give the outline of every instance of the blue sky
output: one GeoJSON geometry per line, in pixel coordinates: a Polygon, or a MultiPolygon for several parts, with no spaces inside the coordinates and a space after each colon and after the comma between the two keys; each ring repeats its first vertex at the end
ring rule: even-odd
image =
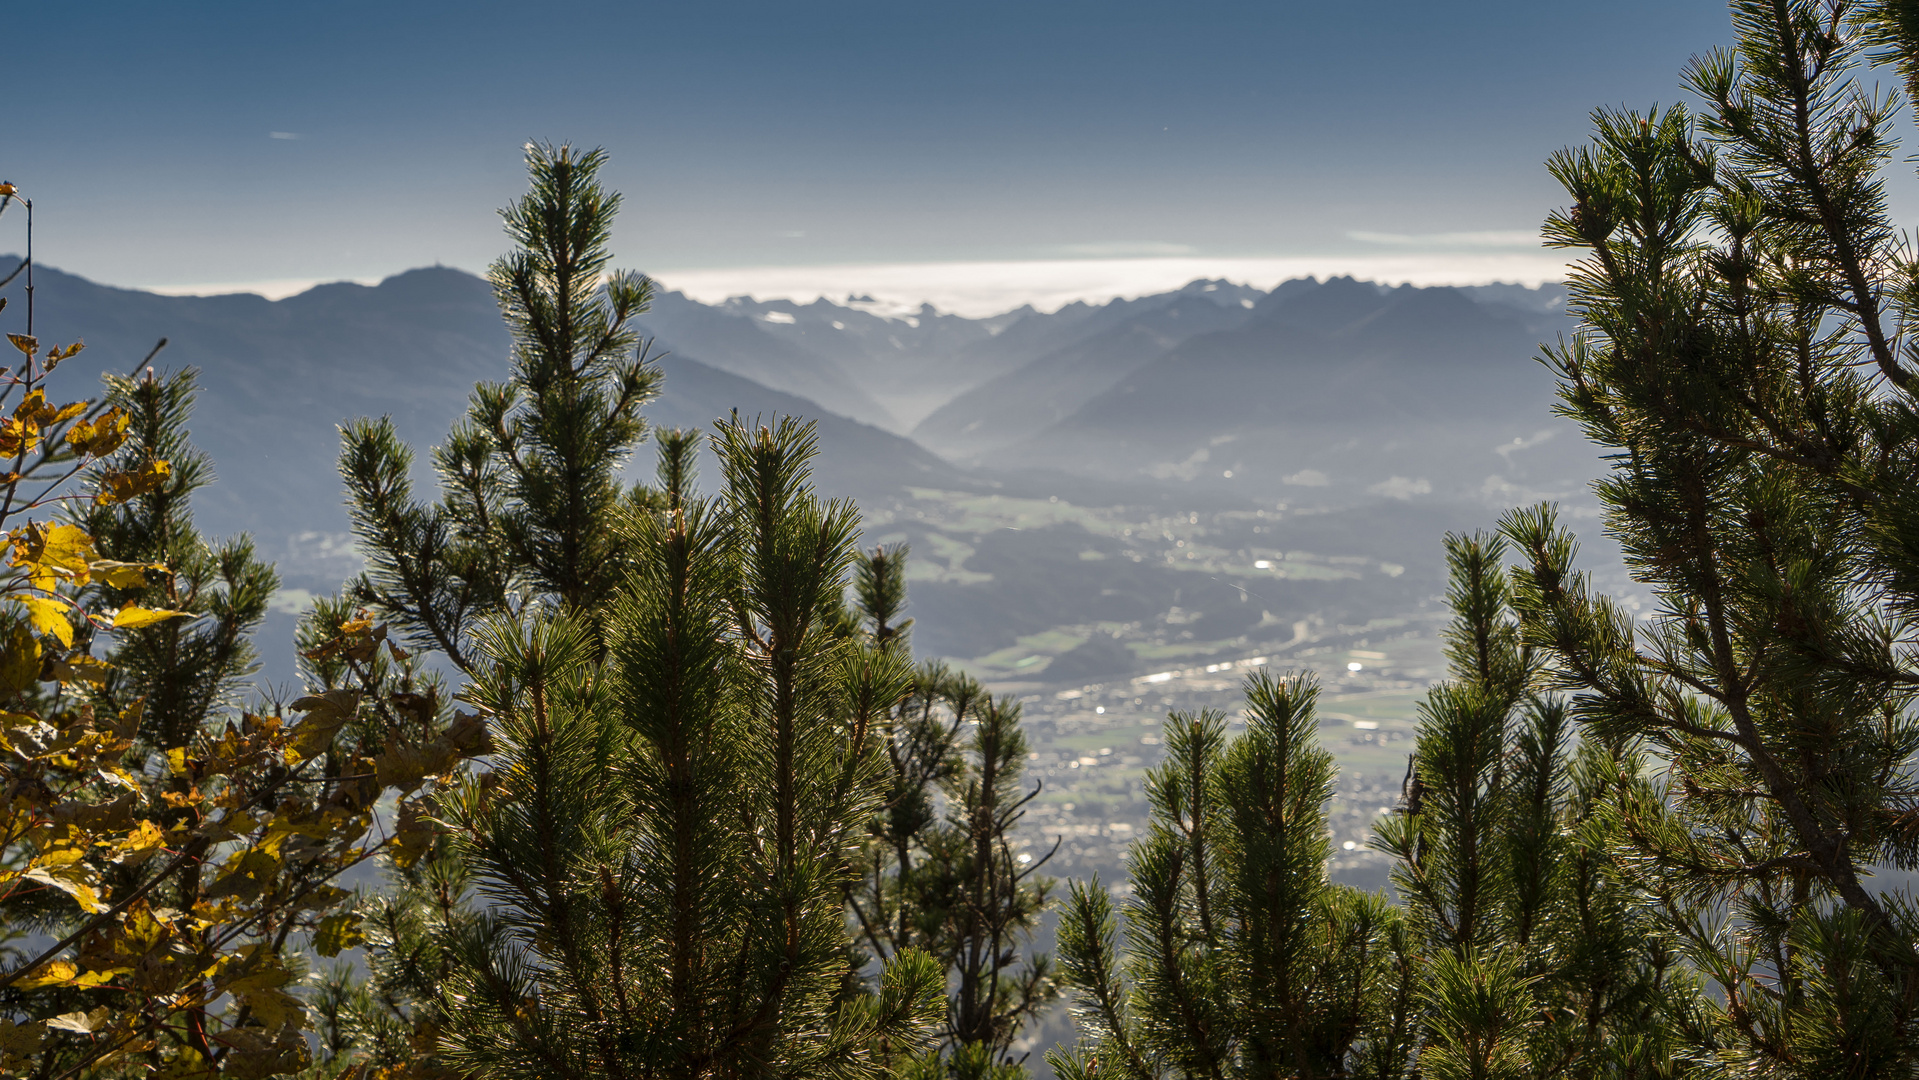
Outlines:
{"type": "MultiPolygon", "coordinates": [[[[1031,285],[1003,287],[993,300],[1126,290],[1127,275],[1376,266],[1398,278],[1521,276],[1548,265],[1526,238],[1559,196],[1539,164],[1550,150],[1583,139],[1591,107],[1673,102],[1685,59],[1730,37],[1723,4],[1691,0],[1381,2],[900,4],[621,3],[108,2],[19,5],[9,13],[11,87],[0,103],[0,174],[36,195],[41,260],[114,284],[192,289],[376,278],[433,262],[479,270],[503,247],[494,211],[522,188],[520,146],[530,138],[606,146],[627,205],[616,239],[620,262],[711,293],[876,286],[967,305],[949,278],[1006,281],[1005,263],[1023,263],[1031,285]]],[[[18,248],[9,214],[0,249],[18,248]]]]}

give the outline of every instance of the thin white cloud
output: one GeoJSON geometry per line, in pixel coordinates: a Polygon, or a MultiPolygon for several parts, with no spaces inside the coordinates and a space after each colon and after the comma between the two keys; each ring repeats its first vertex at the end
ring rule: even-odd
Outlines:
{"type": "Polygon", "coordinates": [[[1048,255],[1090,258],[1165,257],[1194,255],[1197,249],[1185,244],[1160,242],[1109,242],[1059,245],[1045,249],[1048,255]]]}
{"type": "Polygon", "coordinates": [[[1445,249],[1472,249],[1497,248],[1538,249],[1542,241],[1537,231],[1521,230],[1493,230],[1421,234],[1403,234],[1361,231],[1351,231],[1346,234],[1349,239],[1373,245],[1408,248],[1445,249]]]}
{"type": "Polygon", "coordinates": [[[267,134],[269,138],[275,140],[298,140],[304,137],[301,133],[278,131],[272,131],[267,134]]]}
{"type": "MultiPolygon", "coordinates": [[[[1563,501],[1571,497],[1576,497],[1576,491],[1529,488],[1516,484],[1506,477],[1498,475],[1488,475],[1479,489],[1479,497],[1489,505],[1503,509],[1532,504],[1544,501],[1563,501]]],[[[1575,512],[1574,517],[1582,516],[1575,512]]]]}
{"type": "Polygon", "coordinates": [[[1415,495],[1431,494],[1432,484],[1425,478],[1413,479],[1394,475],[1387,480],[1367,487],[1369,493],[1406,501],[1415,495]]]}
{"type": "MultiPolygon", "coordinates": [[[[276,300],[304,292],[320,284],[331,283],[330,279],[298,278],[221,283],[210,283],[158,286],[135,286],[148,292],[172,296],[214,296],[250,293],[263,296],[270,300],[276,300]]],[[[378,284],[377,278],[352,282],[368,286],[378,284]]]]}
{"type": "Polygon", "coordinates": [[[1510,441],[1494,448],[1494,452],[1507,459],[1510,465],[1512,453],[1529,449],[1543,444],[1554,438],[1558,432],[1554,429],[1539,429],[1531,437],[1516,436],[1510,441]]]}
{"type": "Polygon", "coordinates": [[[1414,250],[1401,252],[1314,256],[1097,258],[1014,261],[663,269],[654,274],[664,287],[679,290],[696,299],[716,303],[737,295],[808,303],[820,297],[842,302],[848,295],[873,297],[877,307],[911,313],[927,302],[940,310],[973,317],[995,314],[1027,304],[1048,311],[1078,300],[1099,303],[1117,297],[1130,298],[1173,290],[1195,279],[1224,279],[1265,289],[1291,278],[1349,276],[1391,285],[1477,285],[1501,282],[1532,286],[1564,278],[1567,262],[1562,254],[1540,250],[1447,252],[1414,250]]]}

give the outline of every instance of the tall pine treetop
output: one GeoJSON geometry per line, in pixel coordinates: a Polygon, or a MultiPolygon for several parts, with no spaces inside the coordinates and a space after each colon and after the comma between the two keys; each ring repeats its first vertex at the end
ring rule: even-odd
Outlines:
{"type": "Polygon", "coordinates": [[[409,482],[413,451],[400,441],[389,419],[357,421],[345,428],[341,460],[356,532],[368,554],[368,570],[351,588],[356,599],[381,608],[413,645],[440,651],[470,673],[476,661],[468,641],[479,619],[531,601],[553,602],[595,622],[631,564],[613,525],[622,502],[658,502],[650,490],[623,488],[617,474],[645,433],[639,407],[658,392],[659,374],[630,321],[648,309],[654,285],[637,272],[607,272],[609,233],[621,200],[597,180],[606,154],[538,144],[527,146],[530,192],[501,213],[516,248],[493,265],[488,273],[514,345],[509,379],[475,387],[467,415],[432,454],[442,491],[438,503],[416,501],[409,482]]]}
{"type": "Polygon", "coordinates": [[[508,233],[520,247],[494,263],[488,274],[514,343],[512,382],[476,388],[471,421],[496,441],[496,452],[506,458],[508,506],[500,522],[516,561],[533,584],[577,609],[607,598],[618,566],[607,562],[605,517],[622,492],[615,473],[644,433],[637,406],[657,393],[659,378],[629,320],[647,310],[654,292],[651,280],[630,270],[607,274],[609,233],[621,199],[601,187],[596,175],[607,157],[601,149],[579,154],[566,146],[529,145],[526,154],[532,190],[502,213],[508,233]]]}

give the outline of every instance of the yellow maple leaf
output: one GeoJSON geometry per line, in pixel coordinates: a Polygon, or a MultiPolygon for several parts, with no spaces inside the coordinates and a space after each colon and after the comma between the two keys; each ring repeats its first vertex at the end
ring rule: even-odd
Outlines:
{"type": "Polygon", "coordinates": [[[39,423],[39,415],[43,412],[51,413],[46,406],[44,390],[36,388],[27,394],[16,407],[13,414],[16,419],[39,423]]]}
{"type": "Polygon", "coordinates": [[[52,679],[64,683],[85,682],[97,686],[104,686],[112,669],[112,665],[93,657],[82,654],[76,654],[63,659],[55,658],[48,664],[47,671],[52,679]]]}
{"type": "Polygon", "coordinates": [[[155,823],[149,820],[141,820],[138,824],[116,847],[118,853],[132,853],[150,851],[162,846],[165,841],[165,832],[155,823]]]}
{"type": "Polygon", "coordinates": [[[204,894],[209,899],[218,899],[228,896],[235,896],[249,901],[258,896],[279,872],[282,863],[272,855],[263,851],[254,850],[236,853],[230,857],[219,878],[204,894]]]}
{"type": "Polygon", "coordinates": [[[9,598],[21,604],[27,608],[31,625],[38,632],[50,634],[59,640],[63,647],[71,647],[73,640],[73,627],[67,616],[68,606],[65,600],[33,595],[17,595],[9,598]]]}
{"type": "Polygon", "coordinates": [[[89,534],[74,526],[62,523],[34,524],[15,530],[10,537],[13,542],[12,564],[27,570],[31,585],[43,591],[50,591],[59,580],[69,580],[76,585],[83,585],[90,581],[90,565],[100,559],[89,534]]]}
{"type": "Polygon", "coordinates": [[[44,544],[39,561],[48,565],[53,565],[84,578],[91,563],[99,559],[91,538],[82,528],[62,523],[52,523],[45,527],[44,544]]]}
{"type": "Polygon", "coordinates": [[[78,973],[77,965],[70,961],[56,960],[42,965],[29,974],[13,981],[12,986],[19,989],[33,989],[67,984],[73,981],[78,973]]]}
{"type": "Polygon", "coordinates": [[[67,441],[76,452],[83,455],[103,456],[117,450],[124,440],[131,418],[116,405],[92,420],[77,423],[67,432],[67,441]]]}
{"type": "Polygon", "coordinates": [[[114,505],[159,490],[170,477],[170,464],[165,461],[153,461],[133,469],[109,471],[98,476],[99,488],[94,496],[97,505],[114,505]]]}
{"type": "Polygon", "coordinates": [[[17,457],[31,452],[38,446],[40,435],[38,426],[30,422],[11,418],[0,419],[0,456],[17,457]]]}
{"type": "MultiPolygon", "coordinates": [[[[76,341],[65,347],[55,347],[49,351],[45,359],[45,371],[52,372],[57,364],[81,352],[86,347],[82,341],[76,341]]],[[[64,407],[55,419],[64,419],[84,411],[88,405],[83,402],[64,407]]]]}
{"type": "MultiPolygon", "coordinates": [[[[26,395],[14,411],[14,418],[24,423],[29,423],[42,428],[76,416],[85,411],[88,405],[84,402],[71,403],[63,406],[52,406],[47,403],[44,389],[35,389],[26,395]]],[[[50,366],[78,351],[77,347],[70,350],[57,348],[51,351],[47,358],[50,366]]]]}
{"type": "Polygon", "coordinates": [[[188,612],[173,610],[144,608],[136,604],[129,604],[120,608],[113,620],[113,628],[118,629],[137,629],[152,625],[171,618],[189,616],[188,612]]]}
{"type": "Polygon", "coordinates": [[[106,909],[106,905],[101,902],[92,882],[93,875],[90,869],[80,864],[53,868],[36,868],[27,872],[23,877],[57,888],[71,896],[82,909],[90,913],[97,913],[106,909]]]}
{"type": "Polygon", "coordinates": [[[55,1017],[47,1021],[47,1028],[52,1029],[65,1030],[83,1034],[102,1030],[111,1023],[113,1011],[109,1006],[100,1006],[89,1012],[76,1011],[55,1017]]]}
{"type": "Polygon", "coordinates": [[[97,773],[104,780],[111,784],[125,788],[131,791],[139,791],[140,787],[126,770],[116,765],[108,765],[96,768],[97,773]]]}
{"type": "Polygon", "coordinates": [[[26,627],[16,625],[8,639],[0,642],[0,692],[9,693],[20,691],[37,681],[41,668],[41,648],[35,635],[26,627]]]}
{"type": "Polygon", "coordinates": [[[305,1004],[295,997],[275,988],[263,988],[245,994],[246,1004],[251,1007],[252,1014],[271,1030],[290,1024],[298,1024],[305,1020],[306,1012],[305,1004]]]}
{"type": "Polygon", "coordinates": [[[292,974],[276,966],[267,966],[256,971],[243,975],[224,985],[222,989],[232,993],[249,993],[281,986],[291,980],[292,974]]]}
{"type": "Polygon", "coordinates": [[[294,836],[303,836],[313,839],[325,839],[330,835],[324,821],[294,821],[283,810],[269,824],[258,845],[260,849],[278,857],[282,846],[287,839],[294,836]]]}
{"type": "Polygon", "coordinates": [[[40,866],[48,869],[63,867],[76,863],[83,859],[85,854],[84,850],[75,848],[60,848],[44,852],[37,861],[40,866]]]}
{"type": "Polygon", "coordinates": [[[352,948],[364,943],[366,939],[362,927],[362,916],[351,912],[336,914],[323,918],[313,932],[312,941],[315,950],[325,957],[336,957],[343,949],[352,948]]]}
{"type": "Polygon", "coordinates": [[[97,560],[90,565],[91,576],[116,588],[138,588],[146,585],[148,571],[164,572],[167,568],[161,563],[131,563],[105,559],[97,560]]]}
{"type": "Polygon", "coordinates": [[[293,747],[303,760],[317,756],[330,746],[336,732],[356,715],[360,700],[360,692],[351,690],[330,690],[318,695],[302,697],[291,704],[292,709],[306,714],[303,720],[291,730],[293,747]]]}

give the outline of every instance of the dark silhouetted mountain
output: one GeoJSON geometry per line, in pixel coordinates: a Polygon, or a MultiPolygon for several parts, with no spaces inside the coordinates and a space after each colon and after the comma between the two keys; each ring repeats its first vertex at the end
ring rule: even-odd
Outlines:
{"type": "MultiPolygon", "coordinates": [[[[893,312],[872,301],[849,297],[844,304],[820,299],[809,304],[735,297],[706,310],[714,315],[750,324],[759,332],[789,348],[811,355],[850,379],[881,411],[877,414],[833,389],[818,385],[805,394],[827,407],[904,432],[922,414],[961,390],[994,375],[1000,370],[967,353],[970,347],[989,340],[1014,316],[975,320],[938,312],[928,304],[913,312],[893,312]]],[[[742,368],[739,372],[766,381],[754,371],[742,368]]],[[[809,389],[794,384],[795,393],[809,389]]],[[[704,343],[693,346],[704,354],[704,343]]]]}
{"type": "MultiPolygon", "coordinates": [[[[651,423],[662,426],[707,427],[736,408],[743,420],[788,415],[815,420],[819,424],[820,455],[814,463],[814,483],[828,496],[850,496],[869,501],[897,498],[906,485],[965,491],[980,488],[982,484],[919,445],[881,429],[822,411],[813,403],[679,355],[669,354],[660,360],[666,391],[643,411],[651,423]]],[[[711,480],[716,467],[707,456],[702,473],[711,480]]]]}
{"type": "MultiPolygon", "coordinates": [[[[1269,293],[1211,281],[1161,295],[979,319],[891,312],[867,300],[704,304],[670,293],[641,322],[663,349],[664,396],[644,410],[654,424],[701,428],[737,409],[743,417],[805,416],[821,425],[816,476],[824,493],[896,510],[911,487],[1060,499],[1080,505],[1222,512],[1257,503],[1356,508],[1386,504],[1395,520],[1427,503],[1488,507],[1571,493],[1593,472],[1583,439],[1555,427],[1548,410],[1552,379],[1529,359],[1553,329],[1564,299],[1542,289],[1389,289],[1341,279],[1290,281],[1269,293]],[[892,416],[926,399],[939,406],[918,431],[938,449],[976,455],[994,471],[961,470],[919,444],[839,411],[892,416]]],[[[204,394],[192,428],[222,479],[195,501],[201,525],[212,535],[250,530],[294,585],[323,590],[356,567],[334,465],[341,422],[386,414],[421,455],[415,482],[431,490],[425,455],[462,411],[474,382],[505,377],[509,344],[486,282],[450,268],[410,271],[373,286],[330,284],[273,303],[254,295],[171,297],[106,287],[41,267],[37,327],[48,342],[85,338],[89,348],[62,370],[74,395],[90,391],[94,372],[130,370],[162,334],[172,340],[158,364],[201,368],[204,394]]],[[[1137,623],[1174,604],[1205,615],[1184,630],[1229,640],[1270,611],[1275,619],[1369,595],[1350,582],[1293,582],[1263,605],[1222,583],[1214,597],[1171,569],[1132,562],[1105,541],[1064,526],[983,534],[965,568],[991,580],[944,578],[914,585],[929,647],[956,656],[1066,622],[1137,623]]],[[[1417,587],[1412,574],[1379,580],[1372,604],[1417,587]]],[[[884,527],[920,540],[911,508],[884,527]]],[[[21,330],[18,281],[5,329],[21,330]]],[[[1100,659],[1090,650],[1047,678],[1100,659]]],[[[640,452],[633,474],[650,473],[651,453],[640,452]]]]}
{"type": "Polygon", "coordinates": [[[1543,337],[1549,337],[1565,328],[1567,291],[1563,284],[1554,282],[1531,287],[1512,284],[1496,284],[1462,287],[1458,290],[1483,305],[1497,305],[1508,309],[1543,337]]]}
{"type": "Polygon", "coordinates": [[[1251,425],[1367,424],[1390,429],[1410,421],[1458,421],[1510,414],[1515,406],[1543,401],[1551,386],[1531,360],[1537,342],[1523,324],[1450,288],[1403,288],[1383,293],[1370,284],[1335,278],[1314,290],[1300,291],[1254,313],[1254,319],[1239,330],[1196,336],[1088,403],[1071,423],[1107,427],[1148,422],[1173,428],[1223,430],[1251,425]]]}

